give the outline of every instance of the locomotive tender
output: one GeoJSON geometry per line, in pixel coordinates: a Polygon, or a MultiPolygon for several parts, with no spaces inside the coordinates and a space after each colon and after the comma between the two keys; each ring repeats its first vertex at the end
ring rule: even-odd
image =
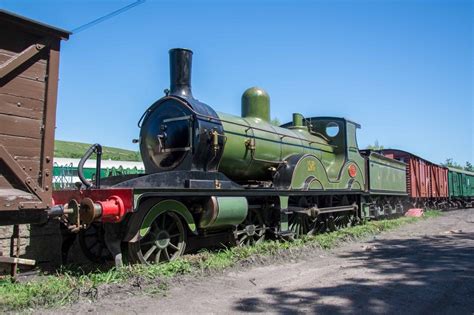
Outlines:
{"type": "Polygon", "coordinates": [[[146,175],[129,175],[103,179],[101,186],[72,191],[56,191],[53,196],[56,206],[53,211],[66,214],[70,224],[80,228],[98,222],[104,223],[106,245],[119,263],[124,243],[131,261],[144,263],[166,261],[180,256],[185,250],[213,243],[227,243],[248,244],[260,242],[266,237],[289,237],[332,230],[358,222],[361,218],[385,216],[403,213],[402,197],[406,196],[405,164],[374,152],[362,156],[357,146],[356,131],[359,125],[343,118],[329,117],[304,118],[300,113],[294,113],[292,122],[277,127],[270,124],[270,98],[264,90],[254,87],[245,91],[242,97],[242,117],[214,111],[212,107],[194,98],[191,89],[192,50],[173,48],[170,52],[170,89],[165,91],[166,95],[150,106],[140,120],[140,149],[146,171],[146,175]],[[374,179],[368,187],[369,176],[374,179]]]}

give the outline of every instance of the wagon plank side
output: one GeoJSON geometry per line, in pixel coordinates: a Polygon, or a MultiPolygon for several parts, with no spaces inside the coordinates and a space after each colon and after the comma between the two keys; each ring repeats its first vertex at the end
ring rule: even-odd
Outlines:
{"type": "Polygon", "coordinates": [[[68,32],[0,10],[0,225],[23,223],[33,223],[41,219],[41,213],[52,205],[52,182],[54,139],[59,61],[60,41],[69,37],[68,32]]]}

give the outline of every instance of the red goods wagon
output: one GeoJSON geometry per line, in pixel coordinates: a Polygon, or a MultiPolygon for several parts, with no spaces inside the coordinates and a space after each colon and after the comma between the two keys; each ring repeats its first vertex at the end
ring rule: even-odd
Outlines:
{"type": "Polygon", "coordinates": [[[447,184],[448,178],[448,172],[447,168],[438,165],[410,153],[401,150],[387,149],[380,152],[385,156],[407,163],[407,191],[409,196],[416,199],[435,198],[448,198],[448,188],[447,184]]]}
{"type": "Polygon", "coordinates": [[[431,196],[435,198],[447,198],[448,196],[448,169],[444,167],[433,164],[431,167],[431,176],[432,180],[431,189],[432,189],[431,196]]]}

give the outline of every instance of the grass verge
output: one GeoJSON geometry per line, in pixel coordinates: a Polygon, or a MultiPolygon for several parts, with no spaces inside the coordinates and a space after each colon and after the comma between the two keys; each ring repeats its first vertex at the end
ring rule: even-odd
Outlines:
{"type": "MultiPolygon", "coordinates": [[[[85,153],[89,148],[92,145],[90,144],[69,141],[55,140],[54,155],[55,157],[72,158],[82,158],[85,153]]],[[[141,157],[139,152],[123,149],[111,147],[104,146],[103,148],[102,159],[105,160],[132,161],[141,161],[141,157]]]]}
{"type": "Polygon", "coordinates": [[[194,255],[189,255],[170,263],[146,266],[136,265],[105,271],[84,272],[80,269],[72,270],[63,270],[54,275],[45,275],[36,280],[22,283],[12,283],[7,279],[0,281],[0,310],[15,310],[33,308],[40,306],[45,307],[59,306],[75,302],[82,297],[93,299],[97,298],[99,286],[126,284],[140,288],[143,281],[154,281],[154,286],[148,288],[147,292],[155,294],[166,290],[166,280],[184,274],[199,274],[205,271],[216,271],[225,269],[252,257],[277,255],[289,249],[298,248],[302,249],[306,246],[317,246],[323,249],[330,249],[345,241],[363,238],[396,228],[412,222],[441,215],[440,211],[426,211],[424,218],[413,218],[405,217],[389,220],[374,221],[330,233],[309,236],[289,242],[279,241],[267,241],[251,247],[235,247],[214,252],[204,251],[194,255]],[[163,281],[156,281],[160,279],[166,279],[163,281]]]}

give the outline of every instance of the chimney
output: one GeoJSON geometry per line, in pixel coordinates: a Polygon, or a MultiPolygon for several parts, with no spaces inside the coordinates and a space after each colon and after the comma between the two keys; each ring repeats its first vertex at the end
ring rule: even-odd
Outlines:
{"type": "Polygon", "coordinates": [[[192,60],[192,56],[193,52],[188,49],[178,48],[174,48],[169,51],[170,57],[170,94],[178,96],[185,98],[193,98],[191,90],[191,78],[192,60]]]}

